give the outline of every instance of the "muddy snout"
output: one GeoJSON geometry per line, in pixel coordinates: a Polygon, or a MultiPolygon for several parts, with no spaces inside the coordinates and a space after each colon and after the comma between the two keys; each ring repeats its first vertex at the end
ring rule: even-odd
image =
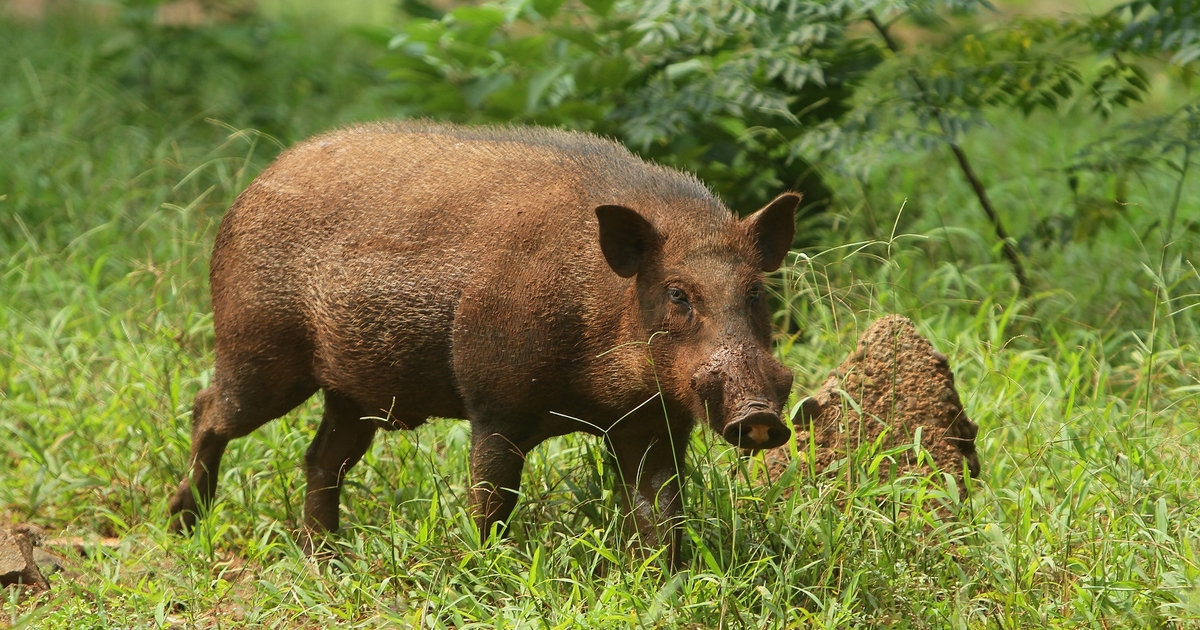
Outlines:
{"type": "Polygon", "coordinates": [[[744,449],[757,450],[774,448],[785,444],[790,437],[791,431],[782,421],[779,415],[770,409],[765,402],[755,402],[746,406],[745,410],[725,426],[721,435],[727,442],[744,449]]]}
{"type": "Polygon", "coordinates": [[[774,448],[784,444],[790,438],[791,430],[782,417],[782,407],[787,398],[792,382],[792,373],[767,353],[747,344],[732,344],[721,348],[693,376],[692,383],[702,402],[709,426],[731,444],[741,448],[752,450],[774,448]]]}

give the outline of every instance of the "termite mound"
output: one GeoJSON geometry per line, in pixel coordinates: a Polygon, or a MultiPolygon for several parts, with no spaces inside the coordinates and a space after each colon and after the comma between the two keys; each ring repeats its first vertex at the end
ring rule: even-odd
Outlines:
{"type": "MultiPolygon", "coordinates": [[[[913,445],[919,428],[921,445],[941,471],[954,473],[961,483],[965,460],[967,473],[974,478],[980,474],[980,462],[974,445],[978,427],[965,413],[947,357],[917,332],[911,320],[899,315],[889,315],[872,323],[858,341],[856,349],[802,405],[794,420],[798,453],[814,453],[813,467],[819,473],[856,451],[861,444],[874,444],[885,430],[880,449],[913,445]]],[[[921,463],[913,448],[896,455],[897,473],[929,473],[929,467],[921,463]]],[[[768,452],[767,459],[772,469],[777,472],[787,465],[789,449],[785,447],[768,452]]]]}

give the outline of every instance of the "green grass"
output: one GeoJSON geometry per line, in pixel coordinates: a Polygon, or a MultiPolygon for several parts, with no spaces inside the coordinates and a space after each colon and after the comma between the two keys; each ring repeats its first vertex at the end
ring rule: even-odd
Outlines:
{"type": "MultiPolygon", "coordinates": [[[[802,331],[779,346],[801,393],[816,388],[875,316],[903,312],[951,359],[968,413],[979,425],[983,473],[964,502],[937,477],[883,481],[867,466],[816,477],[799,458],[781,477],[767,480],[759,459],[743,459],[711,434],[697,431],[687,460],[687,568],[675,574],[630,549],[619,529],[613,476],[597,442],[579,435],[552,440],[531,455],[510,542],[480,546],[466,512],[468,427],[446,419],[412,432],[383,434],[350,477],[344,498],[341,558],[323,565],[305,558],[296,543],[304,492],[300,461],[319,416],[320,397],[228,449],[215,509],[190,539],[166,534],[166,500],[182,473],[187,452],[191,399],[211,375],[211,325],[205,279],[208,252],[219,216],[238,191],[287,143],[345,121],[388,116],[387,88],[368,64],[373,49],[357,36],[315,26],[278,24],[162,37],[111,24],[99,27],[54,22],[38,27],[0,26],[0,147],[0,454],[4,464],[0,503],[6,521],[42,524],[55,537],[119,537],[119,546],[90,545],[84,557],[71,552],[46,597],[6,600],[2,620],[30,628],[123,627],[537,626],[542,627],[1195,627],[1200,624],[1200,459],[1197,309],[1169,313],[1196,301],[1196,236],[1186,230],[1162,267],[1157,225],[1170,203],[1171,174],[1150,174],[1131,195],[1132,205],[1093,239],[1031,246],[1027,253],[1039,293],[1022,302],[949,155],[896,158],[862,182],[838,180],[842,218],[825,247],[797,258],[776,289],[802,331]],[[204,42],[203,64],[186,59],[204,42]]],[[[994,121],[967,146],[1018,236],[1051,215],[1076,212],[1060,166],[1104,124],[1071,112],[1059,117],[994,121]]],[[[886,468],[893,454],[864,448],[856,459],[886,468]]],[[[1199,218],[1189,186],[1180,225],[1199,218]]]]}

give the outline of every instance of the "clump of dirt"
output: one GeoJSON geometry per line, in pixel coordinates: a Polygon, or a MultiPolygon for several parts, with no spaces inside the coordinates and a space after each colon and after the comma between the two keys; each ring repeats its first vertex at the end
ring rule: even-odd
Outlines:
{"type": "MultiPolygon", "coordinates": [[[[931,455],[939,470],[956,473],[961,483],[964,459],[971,477],[978,477],[981,468],[974,442],[979,427],[966,416],[946,357],[916,331],[910,319],[899,315],[889,315],[874,322],[859,339],[856,351],[839,366],[816,393],[804,402],[794,421],[798,451],[802,453],[815,452],[814,466],[819,472],[853,452],[863,443],[874,443],[886,429],[880,448],[885,449],[913,444],[917,428],[921,427],[921,446],[931,455]]],[[[897,457],[897,473],[914,472],[919,460],[911,448],[897,457]]],[[[769,453],[768,464],[780,473],[790,457],[785,446],[769,453]]]]}

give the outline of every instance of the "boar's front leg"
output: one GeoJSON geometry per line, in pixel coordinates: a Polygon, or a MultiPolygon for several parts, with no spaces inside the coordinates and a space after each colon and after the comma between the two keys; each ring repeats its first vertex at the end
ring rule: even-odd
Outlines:
{"type": "Polygon", "coordinates": [[[608,446],[617,464],[626,509],[627,529],[639,533],[643,546],[650,547],[668,544],[667,558],[671,568],[679,566],[679,523],[682,511],[682,496],[680,488],[680,479],[690,427],[680,426],[659,434],[640,431],[611,431],[607,438],[608,446]]]}
{"type": "Polygon", "coordinates": [[[481,541],[486,541],[495,523],[505,523],[515,508],[526,454],[544,440],[542,436],[507,426],[499,427],[494,423],[472,422],[471,473],[472,481],[471,502],[481,541]]]}

